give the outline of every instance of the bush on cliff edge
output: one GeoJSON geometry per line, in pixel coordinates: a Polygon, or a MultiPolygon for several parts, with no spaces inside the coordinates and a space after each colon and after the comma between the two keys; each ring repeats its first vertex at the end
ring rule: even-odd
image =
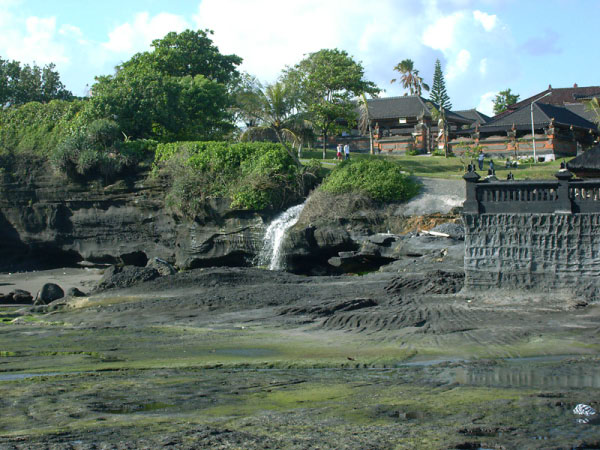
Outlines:
{"type": "Polygon", "coordinates": [[[154,165],[154,172],[165,175],[170,185],[170,190],[167,196],[167,204],[190,217],[194,217],[202,211],[207,199],[219,197],[231,198],[231,208],[252,210],[279,209],[298,200],[304,195],[303,176],[304,168],[299,168],[280,144],[257,142],[232,143],[207,141],[208,142],[178,142],[158,145],[154,165]]]}
{"type": "Polygon", "coordinates": [[[392,162],[379,158],[345,161],[333,170],[321,185],[321,189],[332,194],[339,194],[354,193],[366,196],[373,200],[381,202],[404,202],[416,195],[419,191],[419,186],[415,180],[403,173],[400,166],[392,162]]]}

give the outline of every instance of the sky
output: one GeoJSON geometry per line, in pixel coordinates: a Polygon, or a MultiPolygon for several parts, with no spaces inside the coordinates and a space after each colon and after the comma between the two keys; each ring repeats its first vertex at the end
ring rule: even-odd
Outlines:
{"type": "Polygon", "coordinates": [[[181,32],[186,29],[209,29],[214,31],[212,38],[222,53],[239,55],[244,61],[240,68],[266,83],[274,82],[285,67],[294,65],[306,55],[324,48],[344,49],[365,68],[365,77],[377,84],[383,97],[404,95],[403,87],[389,82],[399,74],[392,69],[403,59],[412,59],[424,80],[431,85],[436,58],[440,59],[448,93],[455,110],[475,108],[492,115],[492,100],[499,91],[509,88],[524,99],[549,87],[563,87],[600,85],[600,60],[597,56],[596,22],[600,14],[600,0],[342,0],[0,0],[0,58],[41,65],[54,63],[66,87],[78,96],[86,95],[96,76],[114,74],[114,67],[139,52],[150,50],[150,43],[171,31],[181,32]]]}

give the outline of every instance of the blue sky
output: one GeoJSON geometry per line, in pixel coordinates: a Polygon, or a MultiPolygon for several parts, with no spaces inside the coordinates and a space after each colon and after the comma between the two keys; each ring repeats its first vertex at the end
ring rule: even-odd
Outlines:
{"type": "Polygon", "coordinates": [[[454,109],[477,108],[486,113],[491,114],[491,101],[498,91],[508,88],[525,98],[547,88],[548,84],[557,87],[600,85],[600,61],[597,57],[596,21],[600,14],[600,0],[381,0],[299,0],[286,2],[278,0],[111,0],[0,0],[0,58],[42,65],[54,62],[68,88],[78,95],[86,94],[86,85],[93,85],[94,76],[113,73],[114,66],[128,59],[136,52],[147,50],[151,41],[171,31],[208,28],[214,30],[214,40],[223,53],[234,53],[245,59],[242,68],[265,82],[274,81],[286,65],[293,65],[306,54],[324,48],[338,47],[347,51],[364,65],[367,77],[384,90],[383,96],[403,95],[402,87],[388,82],[397,75],[392,69],[401,59],[410,58],[430,85],[436,58],[441,60],[447,87],[454,109]]]}

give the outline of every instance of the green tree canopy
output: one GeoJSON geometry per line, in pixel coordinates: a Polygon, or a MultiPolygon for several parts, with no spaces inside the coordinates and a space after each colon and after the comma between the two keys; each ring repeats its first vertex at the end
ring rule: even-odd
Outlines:
{"type": "Polygon", "coordinates": [[[22,65],[17,61],[11,61],[0,59],[0,106],[15,105],[19,105],[34,101],[42,103],[47,103],[53,100],[69,100],[73,98],[72,92],[68,91],[60,80],[60,76],[52,63],[42,67],[35,65],[22,65]]]}
{"type": "Polygon", "coordinates": [[[218,139],[233,128],[231,113],[232,99],[228,83],[239,75],[234,67],[242,61],[235,55],[220,55],[205,31],[187,31],[180,33],[168,33],[164,39],[153,41],[154,51],[136,54],[128,61],[117,67],[116,74],[97,78],[92,90],[91,111],[93,117],[113,118],[128,137],[139,138],[153,138],[164,141],[202,139],[218,139]]]}
{"type": "Polygon", "coordinates": [[[380,91],[374,83],[365,79],[363,67],[344,51],[337,49],[324,49],[311,54],[293,67],[286,70],[284,74],[284,81],[296,86],[301,93],[300,100],[310,120],[323,137],[323,157],[324,159],[327,142],[327,136],[353,126],[357,118],[356,105],[352,100],[364,93],[375,95],[380,91]]]}
{"type": "Polygon", "coordinates": [[[494,106],[493,107],[494,112],[496,115],[506,110],[508,106],[513,104],[519,101],[520,95],[512,93],[510,88],[499,92],[496,96],[493,102],[494,106]]]}
{"type": "MultiPolygon", "coordinates": [[[[404,89],[408,89],[411,95],[421,95],[423,89],[429,91],[429,86],[424,82],[422,77],[419,76],[419,71],[414,68],[414,62],[410,59],[404,59],[392,69],[401,74],[401,82],[404,89]]],[[[392,78],[391,83],[398,81],[392,78]]]]}
{"type": "Polygon", "coordinates": [[[444,76],[441,68],[441,64],[439,59],[437,59],[435,65],[432,87],[430,93],[430,100],[431,100],[438,105],[440,109],[451,109],[452,105],[449,97],[446,91],[444,76]]]}
{"type": "Polygon", "coordinates": [[[223,84],[231,82],[238,74],[236,67],[241,64],[242,59],[236,55],[222,55],[209,37],[214,33],[210,30],[186,30],[180,33],[170,32],[161,39],[153,40],[152,45],[155,51],[139,53],[135,55],[128,61],[122,64],[118,69],[125,69],[143,66],[151,66],[164,75],[178,77],[202,75],[208,79],[223,84]]]}

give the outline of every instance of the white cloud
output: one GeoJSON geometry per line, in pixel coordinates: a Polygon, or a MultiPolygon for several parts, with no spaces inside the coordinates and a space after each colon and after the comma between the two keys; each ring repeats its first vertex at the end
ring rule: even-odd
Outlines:
{"type": "Polygon", "coordinates": [[[494,11],[489,0],[481,7],[481,2],[472,0],[378,0],[375,7],[361,0],[303,0],[299,2],[282,2],[278,0],[196,0],[197,7],[194,14],[184,16],[163,12],[156,15],[141,11],[120,21],[102,38],[91,39],[83,23],[61,23],[58,17],[24,17],[19,0],[0,0],[0,56],[28,63],[55,62],[64,82],[79,96],[83,93],[85,84],[93,84],[93,76],[112,73],[114,65],[127,60],[136,52],[148,50],[152,41],[171,31],[181,31],[187,28],[214,30],[213,40],[222,53],[240,55],[245,60],[241,68],[268,82],[274,81],[285,67],[297,63],[308,53],[327,48],[342,48],[364,65],[366,77],[388,91],[384,95],[399,95],[404,92],[399,84],[390,84],[389,80],[398,76],[392,69],[402,59],[411,58],[427,83],[431,83],[435,59],[440,58],[445,68],[447,87],[453,103],[459,109],[471,108],[480,101],[481,93],[502,87],[519,76],[518,53],[510,33],[497,16],[482,12],[475,8],[488,8],[494,11]]]}
{"type": "Polygon", "coordinates": [[[21,35],[15,35],[16,40],[12,42],[5,42],[5,46],[4,50],[9,59],[14,59],[26,63],[35,63],[39,65],[54,63],[58,66],[68,64],[70,59],[63,44],[55,40],[56,32],[56,17],[43,18],[31,16],[25,19],[25,34],[21,35]]]}
{"type": "Polygon", "coordinates": [[[448,67],[447,72],[446,78],[450,81],[458,77],[463,74],[468,70],[471,59],[471,53],[465,49],[461,49],[458,53],[456,57],[448,67]]]}
{"type": "Polygon", "coordinates": [[[152,41],[162,37],[171,31],[180,32],[191,26],[183,17],[167,13],[161,13],[151,17],[147,12],[143,12],[136,15],[132,23],[127,22],[117,26],[114,30],[109,33],[109,40],[103,44],[104,48],[112,52],[130,54],[148,49],[152,41]]]}
{"type": "Polygon", "coordinates": [[[447,16],[443,16],[439,18],[433,23],[425,28],[422,37],[423,44],[431,48],[444,51],[452,48],[455,41],[455,35],[457,27],[464,18],[464,13],[458,12],[447,16]]]}
{"type": "Polygon", "coordinates": [[[485,76],[487,72],[487,58],[482,58],[480,61],[479,66],[479,70],[481,75],[485,76]]]}
{"type": "Polygon", "coordinates": [[[498,93],[499,92],[487,92],[481,96],[479,103],[476,108],[479,111],[489,116],[494,116],[493,107],[493,101],[498,93]]]}
{"type": "Polygon", "coordinates": [[[487,32],[492,31],[496,25],[497,21],[497,16],[488,14],[480,11],[476,9],[473,13],[474,19],[480,23],[487,32]]]}

